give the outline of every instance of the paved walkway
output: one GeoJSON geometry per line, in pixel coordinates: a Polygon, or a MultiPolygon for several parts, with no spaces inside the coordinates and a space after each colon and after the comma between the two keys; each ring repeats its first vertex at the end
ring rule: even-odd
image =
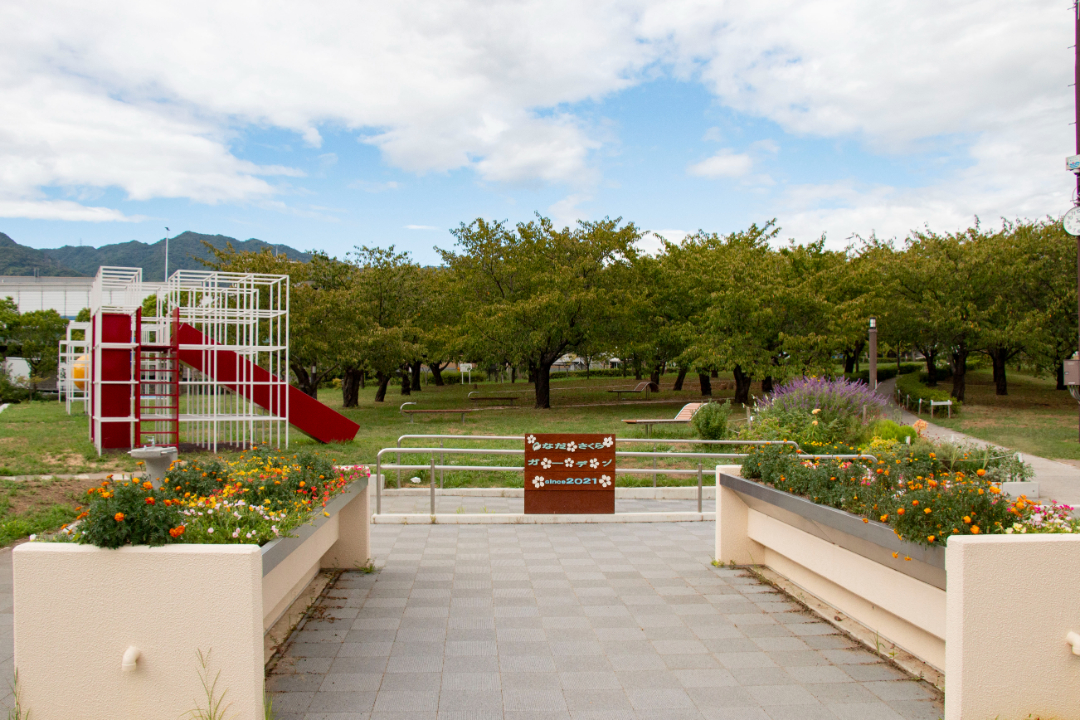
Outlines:
{"type": "Polygon", "coordinates": [[[518,526],[373,526],[373,550],[379,569],[374,575],[346,572],[295,634],[268,680],[277,720],[643,720],[648,719],[935,720],[943,714],[939,693],[874,656],[743,571],[711,566],[714,523],[518,526]]]}

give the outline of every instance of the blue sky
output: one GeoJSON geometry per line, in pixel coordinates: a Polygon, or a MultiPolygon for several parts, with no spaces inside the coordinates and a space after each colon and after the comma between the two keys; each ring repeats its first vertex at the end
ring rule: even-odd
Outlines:
{"type": "Polygon", "coordinates": [[[616,215],[675,240],[697,228],[724,233],[777,217],[786,237],[803,243],[826,233],[830,246],[843,247],[854,234],[899,237],[924,224],[948,232],[973,221],[1060,214],[1069,207],[1071,183],[1062,159],[1072,153],[1070,12],[1051,2],[900,2],[882,8],[851,0],[755,4],[679,0],[602,3],[516,2],[497,6],[466,2],[339,3],[279,5],[252,21],[241,3],[105,3],[88,7],[17,0],[0,8],[0,21],[18,38],[0,51],[0,88],[9,107],[0,121],[0,232],[33,247],[159,240],[168,228],[259,239],[342,255],[358,244],[399,246],[425,262],[437,261],[432,246],[451,247],[450,228],[478,217],[518,222],[540,212],[562,224],[616,215]]]}

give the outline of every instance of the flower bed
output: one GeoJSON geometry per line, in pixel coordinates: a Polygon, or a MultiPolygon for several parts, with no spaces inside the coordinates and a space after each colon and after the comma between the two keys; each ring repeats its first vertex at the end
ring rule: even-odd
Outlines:
{"type": "Polygon", "coordinates": [[[88,505],[79,516],[79,525],[64,529],[63,539],[112,549],[130,544],[155,546],[176,543],[220,544],[241,543],[261,545],[291,533],[325,510],[327,503],[357,480],[368,476],[367,469],[336,469],[330,460],[308,450],[293,452],[256,448],[231,461],[216,459],[200,463],[174,463],[157,489],[149,482],[134,480],[118,482],[108,481],[88,491],[88,505]]]}
{"type": "MultiPolygon", "coordinates": [[[[742,476],[838,509],[864,517],[862,521],[888,524],[899,537],[921,545],[943,545],[949,536],[1004,533],[1018,523],[1028,533],[1049,526],[1047,511],[1023,497],[1010,501],[998,488],[1001,482],[1027,479],[1031,470],[1013,457],[995,458],[985,451],[948,446],[938,447],[922,441],[909,447],[892,441],[876,441],[866,451],[877,456],[876,464],[867,461],[813,460],[802,457],[802,452],[789,446],[769,446],[751,449],[742,466],[742,476]]],[[[1080,526],[1060,519],[1052,525],[1059,532],[1080,531],[1080,526]]],[[[824,446],[820,455],[835,452],[836,446],[824,446]]]]}

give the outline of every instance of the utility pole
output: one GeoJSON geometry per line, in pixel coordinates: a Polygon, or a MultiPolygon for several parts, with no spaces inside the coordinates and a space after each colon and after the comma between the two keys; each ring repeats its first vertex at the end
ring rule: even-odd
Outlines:
{"type": "Polygon", "coordinates": [[[169,245],[169,241],[168,234],[170,231],[168,227],[165,227],[166,232],[165,241],[165,258],[164,279],[167,283],[168,279],[168,265],[169,245]]]}
{"type": "MultiPolygon", "coordinates": [[[[1076,154],[1067,159],[1067,169],[1077,175],[1076,181],[1077,185],[1073,198],[1074,207],[1067,212],[1063,218],[1063,228],[1069,234],[1077,237],[1078,339],[1078,348],[1080,348],[1080,0],[1074,0],[1074,101],[1076,144],[1076,154]]],[[[1063,373],[1065,383],[1073,397],[1080,402],[1080,349],[1075,358],[1063,361],[1063,373]]],[[[1078,422],[1078,435],[1080,435],[1080,422],[1078,422]]]]}

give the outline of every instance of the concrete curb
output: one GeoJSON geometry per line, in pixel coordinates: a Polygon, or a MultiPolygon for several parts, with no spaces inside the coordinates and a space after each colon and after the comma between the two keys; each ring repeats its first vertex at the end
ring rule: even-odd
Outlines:
{"type": "Polygon", "coordinates": [[[481,525],[485,524],[500,525],[630,523],[705,522],[715,521],[715,512],[661,512],[654,513],[576,514],[549,515],[513,513],[459,514],[395,514],[385,513],[372,515],[372,523],[387,525],[393,524],[406,525],[435,524],[462,525],[481,525]]]}

